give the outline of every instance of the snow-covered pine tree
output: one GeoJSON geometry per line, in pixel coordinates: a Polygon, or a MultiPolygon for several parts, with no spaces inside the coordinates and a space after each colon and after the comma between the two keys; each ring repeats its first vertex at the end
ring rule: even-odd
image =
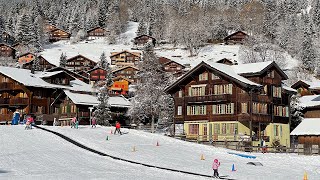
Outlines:
{"type": "Polygon", "coordinates": [[[146,35],[147,33],[147,29],[145,24],[144,21],[141,20],[139,23],[137,31],[136,35],[137,33],[137,36],[146,35]]]}
{"type": "Polygon", "coordinates": [[[139,124],[140,122],[151,123],[151,131],[154,132],[154,125],[156,120],[158,120],[161,113],[161,109],[166,106],[167,101],[162,100],[167,96],[164,92],[165,87],[168,85],[168,77],[163,70],[163,68],[155,54],[153,50],[153,46],[151,42],[148,42],[144,50],[143,55],[143,60],[139,66],[140,71],[138,76],[140,81],[137,85],[137,89],[135,95],[132,99],[132,104],[133,104],[128,113],[131,117],[134,123],[139,124]]]}
{"type": "Polygon", "coordinates": [[[300,107],[300,102],[299,100],[300,96],[298,95],[294,95],[291,97],[290,106],[291,114],[291,118],[290,131],[291,131],[297,127],[300,123],[303,117],[303,115],[302,110],[304,109],[301,105],[300,107]]]}
{"type": "Polygon", "coordinates": [[[67,62],[67,58],[66,54],[62,53],[61,52],[60,60],[60,64],[59,62],[60,66],[61,67],[66,67],[67,62]]]}
{"type": "Polygon", "coordinates": [[[311,11],[312,20],[315,27],[319,32],[320,28],[320,0],[314,0],[313,3],[311,11]]]}
{"type": "Polygon", "coordinates": [[[107,69],[108,64],[105,54],[105,52],[103,52],[100,57],[99,67],[104,68],[102,69],[107,69]]]}
{"type": "Polygon", "coordinates": [[[34,58],[33,63],[31,69],[31,73],[34,74],[36,70],[37,71],[40,71],[40,61],[38,55],[35,55],[35,60],[34,58]]]}

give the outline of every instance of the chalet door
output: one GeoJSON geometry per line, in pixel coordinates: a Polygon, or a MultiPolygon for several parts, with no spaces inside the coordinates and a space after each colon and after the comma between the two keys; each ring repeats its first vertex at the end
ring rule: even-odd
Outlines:
{"type": "Polygon", "coordinates": [[[209,127],[209,140],[212,140],[212,124],[210,122],[209,127]]]}
{"type": "Polygon", "coordinates": [[[207,134],[208,136],[207,129],[207,124],[204,124],[203,127],[203,139],[201,140],[205,141],[209,141],[208,140],[207,134]]]}

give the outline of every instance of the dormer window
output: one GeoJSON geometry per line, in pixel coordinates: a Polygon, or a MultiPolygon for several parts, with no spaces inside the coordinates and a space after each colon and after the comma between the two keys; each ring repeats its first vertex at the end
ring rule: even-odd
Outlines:
{"type": "Polygon", "coordinates": [[[199,81],[209,80],[208,79],[208,74],[209,73],[205,72],[199,75],[199,81]]]}

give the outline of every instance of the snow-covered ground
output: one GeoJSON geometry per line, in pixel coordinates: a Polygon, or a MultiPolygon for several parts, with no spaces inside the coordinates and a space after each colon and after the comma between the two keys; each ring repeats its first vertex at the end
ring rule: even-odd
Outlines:
{"type": "MultiPolygon", "coordinates": [[[[204,174],[212,175],[211,165],[214,158],[218,158],[221,162],[221,166],[219,170],[221,175],[229,175],[231,178],[243,180],[289,180],[302,179],[306,171],[310,180],[316,179],[320,177],[320,156],[306,156],[294,154],[270,154],[252,153],[252,155],[257,155],[257,159],[250,159],[228,154],[231,150],[187,142],[182,141],[156,134],[152,134],[130,129],[122,129],[122,131],[128,133],[121,136],[110,134],[114,128],[108,127],[97,127],[95,130],[87,126],[82,126],[78,129],[72,129],[69,127],[44,127],[61,133],[91,148],[108,154],[130,160],[153,165],[204,174]],[[264,166],[257,166],[247,165],[248,162],[261,162],[264,166]],[[231,173],[231,170],[233,163],[237,171],[231,173]],[[206,160],[200,160],[202,153],[206,160]],[[135,148],[136,152],[132,152],[133,148],[135,148]],[[108,135],[109,141],[105,140],[108,135]],[[156,146],[157,142],[161,146],[156,146]]],[[[70,158],[68,152],[76,151],[80,155],[75,159],[79,159],[79,166],[86,157],[86,162],[90,160],[90,164],[94,165],[97,158],[108,164],[115,164],[119,161],[114,162],[107,158],[95,157],[95,155],[88,153],[53,136],[40,130],[24,131],[20,126],[10,128],[5,127],[6,137],[1,137],[1,144],[0,153],[5,153],[1,157],[1,162],[7,162],[0,165],[0,167],[7,167],[3,164],[12,163],[12,157],[3,158],[5,154],[15,154],[14,151],[25,159],[29,156],[20,154],[30,152],[22,147],[28,147],[30,142],[25,143],[26,137],[32,137],[33,141],[31,147],[36,149],[36,154],[40,154],[47,151],[52,152],[52,157],[56,157],[58,161],[63,156],[64,162],[72,166],[74,158],[70,158]],[[17,140],[12,143],[12,136],[17,140]],[[53,151],[60,149],[57,153],[53,151]],[[35,143],[37,147],[33,147],[35,143]]],[[[180,174],[166,172],[173,175],[171,179],[186,179],[180,174]]],[[[142,168],[142,172],[149,171],[147,167],[135,166],[131,168],[137,169],[142,168]]],[[[52,158],[49,164],[59,163],[54,158],[52,158]]],[[[157,173],[151,174],[160,177],[156,175],[164,172],[152,169],[157,173]]],[[[99,171],[110,166],[107,165],[93,171],[99,171]]],[[[115,170],[114,175],[121,173],[123,169],[122,168],[117,171],[115,170]]],[[[9,171],[14,171],[15,165],[10,165],[9,171]]],[[[23,165],[28,165],[28,161],[23,159],[23,165]]],[[[40,157],[32,155],[30,159],[40,157]]],[[[126,166],[130,166],[129,164],[121,163],[126,166]]],[[[68,171],[75,172],[72,168],[68,171]]],[[[194,178],[191,175],[186,177],[194,178]]],[[[138,176],[137,179],[144,179],[138,176]]],[[[162,177],[167,177],[165,173],[162,177]]],[[[100,171],[98,174],[103,175],[100,171]]]]}

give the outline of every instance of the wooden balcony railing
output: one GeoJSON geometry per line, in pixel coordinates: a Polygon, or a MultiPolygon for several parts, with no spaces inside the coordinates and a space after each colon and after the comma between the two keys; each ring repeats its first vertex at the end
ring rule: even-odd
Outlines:
{"type": "Polygon", "coordinates": [[[0,91],[17,90],[22,88],[16,83],[10,82],[2,82],[4,83],[0,83],[0,91]]]}
{"type": "Polygon", "coordinates": [[[11,98],[10,101],[10,105],[28,105],[29,99],[27,98],[11,98]]]}
{"type": "Polygon", "coordinates": [[[208,102],[215,102],[226,101],[230,101],[231,99],[231,95],[229,94],[223,94],[221,95],[214,95],[198,96],[189,96],[185,97],[185,101],[189,103],[195,103],[199,102],[203,103],[208,102]]]}
{"type": "Polygon", "coordinates": [[[0,98],[0,105],[8,105],[10,101],[10,98],[0,98]]]}

